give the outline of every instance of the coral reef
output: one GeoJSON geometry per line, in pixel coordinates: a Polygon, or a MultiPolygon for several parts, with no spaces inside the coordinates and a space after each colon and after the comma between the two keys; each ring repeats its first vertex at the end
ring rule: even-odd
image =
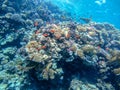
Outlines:
{"type": "MultiPolygon", "coordinates": [[[[57,79],[59,76],[59,80],[61,77],[65,77],[65,73],[69,72],[67,71],[63,71],[68,67],[64,67],[64,65],[60,65],[61,61],[63,63],[72,63],[74,66],[74,62],[79,62],[76,60],[79,60],[83,65],[83,67],[93,68],[98,76],[102,78],[103,81],[107,79],[108,80],[110,81],[109,78],[110,77],[108,73],[119,75],[119,69],[115,69],[120,66],[119,61],[119,49],[117,50],[115,49],[119,47],[117,47],[112,44],[105,40],[108,40],[112,42],[113,43],[114,41],[115,40],[119,40],[119,39],[116,35],[114,39],[108,35],[113,35],[114,31],[119,33],[119,31],[115,31],[115,29],[107,31],[105,28],[101,30],[97,29],[95,25],[94,27],[94,23],[87,24],[83,26],[83,25],[78,24],[74,24],[74,27],[78,27],[73,29],[73,23],[71,27],[70,21],[66,23],[61,23],[57,25],[53,24],[45,24],[47,25],[43,27],[38,30],[34,33],[30,36],[30,40],[26,46],[25,47],[27,54],[28,52],[29,60],[32,61],[33,61],[39,64],[38,66],[41,65],[41,68],[35,67],[37,74],[37,75],[41,75],[42,76],[37,76],[38,80],[45,79],[45,80],[52,79],[57,79]],[[62,73],[56,72],[60,67],[63,70],[62,73]],[[56,64],[56,68],[53,69],[52,65],[55,63],[56,64]],[[34,38],[33,36],[34,34],[34,38]]],[[[75,64],[77,68],[77,65],[79,68],[79,64],[75,64]]],[[[102,24],[97,24],[100,25],[102,24]]]]}
{"type": "Polygon", "coordinates": [[[85,18],[80,19],[87,20],[88,24],[81,24],[77,22],[72,21],[69,14],[62,11],[51,3],[40,0],[13,0],[15,1],[9,0],[1,0],[0,3],[0,63],[0,90],[22,90],[20,89],[27,90],[43,90],[86,90],[119,90],[120,88],[120,31],[116,29],[113,25],[106,23],[97,23],[85,18]]]}
{"type": "MultiPolygon", "coordinates": [[[[51,23],[52,22],[56,23],[60,21],[64,21],[69,20],[69,17],[67,17],[67,14],[65,15],[62,14],[66,14],[60,11],[57,7],[47,2],[41,1],[41,0],[34,2],[34,0],[13,0],[15,1],[7,0],[1,0],[0,3],[0,74],[1,72],[0,79],[0,90],[20,90],[25,86],[30,85],[29,79],[28,77],[28,73],[31,69],[35,67],[37,65],[32,65],[32,66],[27,62],[26,61],[27,57],[22,56],[24,55],[26,56],[27,54],[23,48],[19,48],[25,45],[29,41],[29,37],[30,33],[34,32],[42,26],[43,26],[47,23],[51,23]],[[56,14],[57,11],[60,14],[56,14]],[[61,17],[61,16],[65,16],[66,17],[61,17]],[[57,18],[54,20],[52,19],[57,18]],[[22,55],[18,55],[21,54],[22,52],[22,55]]],[[[35,48],[36,47],[28,45],[29,49],[39,50],[39,48],[42,48],[43,50],[39,55],[42,55],[38,57],[35,56],[39,56],[38,55],[37,53],[31,54],[31,60],[33,60],[37,62],[41,60],[42,63],[45,63],[44,60],[51,58],[49,57],[43,53],[46,46],[41,45],[35,49],[35,48]]],[[[55,73],[56,73],[63,70],[59,69],[56,69],[56,72],[54,69],[50,69],[48,68],[52,66],[50,64],[46,70],[44,70],[43,75],[47,74],[44,72],[49,71],[51,74],[48,75],[48,77],[53,78],[55,73]]]]}

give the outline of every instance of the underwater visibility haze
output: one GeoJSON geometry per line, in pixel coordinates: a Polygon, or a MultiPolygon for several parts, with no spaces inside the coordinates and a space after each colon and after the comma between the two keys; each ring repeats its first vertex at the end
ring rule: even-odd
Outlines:
{"type": "Polygon", "coordinates": [[[0,0],[0,90],[120,90],[120,8],[120,0],[0,0]]]}
{"type": "Polygon", "coordinates": [[[120,11],[119,7],[120,9],[119,3],[120,5],[120,0],[48,0],[51,1],[61,9],[66,11],[67,12],[71,13],[73,18],[78,21],[80,21],[80,17],[84,17],[93,18],[91,19],[97,22],[107,22],[113,24],[115,27],[120,28],[120,11]]]}

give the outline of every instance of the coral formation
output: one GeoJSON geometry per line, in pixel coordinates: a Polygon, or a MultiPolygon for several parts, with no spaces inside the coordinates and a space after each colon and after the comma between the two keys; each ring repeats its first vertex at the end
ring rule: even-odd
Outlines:
{"type": "Polygon", "coordinates": [[[20,90],[24,88],[24,90],[28,90],[32,88],[34,90],[49,90],[47,89],[54,90],[85,90],[83,89],[90,90],[119,90],[120,86],[120,31],[115,28],[110,24],[104,23],[97,23],[90,21],[86,24],[82,24],[72,21],[68,13],[63,12],[49,2],[45,2],[41,0],[37,1],[31,0],[13,0],[15,1],[7,0],[2,0],[0,3],[0,63],[0,90],[20,90]]]}
{"type": "MultiPolygon", "coordinates": [[[[61,61],[65,63],[70,62],[77,62],[76,59],[76,58],[83,62],[84,66],[89,67],[98,68],[99,70],[100,76],[102,76],[104,80],[110,77],[106,75],[110,69],[111,68],[107,66],[113,66],[111,65],[116,64],[114,68],[110,71],[118,75],[119,73],[118,74],[119,69],[115,69],[116,65],[119,66],[119,50],[115,50],[115,46],[107,41],[105,40],[109,39],[113,40],[111,39],[113,38],[109,37],[108,33],[110,34],[114,32],[114,29],[112,30],[107,31],[102,29],[101,31],[96,28],[93,23],[89,24],[87,24],[83,26],[79,24],[74,24],[74,28],[76,25],[77,27],[76,29],[75,27],[73,32],[73,24],[72,25],[68,22],[66,23],[61,23],[57,25],[49,24],[41,28],[35,33],[35,37],[31,37],[33,36],[31,34],[30,40],[26,46],[26,50],[29,56],[30,60],[40,63],[44,66],[43,67],[42,69],[36,67],[37,70],[41,72],[42,78],[47,80],[50,79],[57,79],[55,78],[59,76],[59,79],[61,76],[62,78],[61,73],[57,73],[56,71],[58,68],[52,68],[52,63],[56,63],[57,67],[59,66],[59,64],[61,61]],[[47,46],[44,48],[42,48],[42,46],[47,46]],[[46,57],[47,58],[44,58],[44,54],[46,57]],[[36,44],[34,44],[30,43],[32,42],[36,44]],[[41,52],[43,53],[45,53],[41,55],[41,52]],[[31,58],[32,54],[34,56],[31,58]],[[43,62],[40,61],[43,60],[43,62]],[[76,37],[77,34],[77,39],[76,37]],[[79,39],[78,37],[79,35],[79,39]],[[42,60],[41,58],[42,56],[42,60]]],[[[112,43],[116,43],[116,41],[112,41],[112,43]]],[[[117,39],[118,40],[119,40],[118,36],[117,39]]],[[[63,70],[63,74],[65,73],[63,70]]],[[[62,67],[63,66],[59,67],[62,68],[62,67]]]]}

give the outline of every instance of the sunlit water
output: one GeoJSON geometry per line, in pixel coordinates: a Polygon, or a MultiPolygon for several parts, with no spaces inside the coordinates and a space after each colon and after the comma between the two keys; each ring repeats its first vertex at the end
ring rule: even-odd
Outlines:
{"type": "Polygon", "coordinates": [[[48,0],[50,1],[59,7],[63,10],[67,11],[65,12],[70,12],[72,16],[75,20],[80,21],[80,17],[85,17],[87,18],[92,17],[92,20],[98,22],[107,22],[113,24],[115,27],[120,28],[120,7],[119,3],[120,5],[120,0],[48,0]]]}

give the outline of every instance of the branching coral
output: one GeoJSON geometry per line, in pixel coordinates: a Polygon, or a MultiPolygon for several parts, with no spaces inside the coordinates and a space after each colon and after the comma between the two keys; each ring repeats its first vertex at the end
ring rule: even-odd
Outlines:
{"type": "Polygon", "coordinates": [[[51,70],[52,63],[49,63],[43,71],[42,74],[43,78],[48,80],[50,77],[50,79],[54,79],[55,77],[56,70],[55,72],[52,68],[51,70]]]}
{"type": "Polygon", "coordinates": [[[84,54],[83,50],[79,49],[77,50],[77,54],[80,58],[84,58],[84,54]]]}
{"type": "Polygon", "coordinates": [[[108,59],[108,61],[109,59],[108,64],[113,65],[113,63],[116,67],[116,65],[119,66],[120,64],[120,51],[118,50],[110,50],[111,55],[112,57],[108,59]]]}
{"type": "Polygon", "coordinates": [[[112,47],[108,43],[107,41],[105,44],[105,39],[103,38],[104,36],[108,39],[110,39],[109,35],[106,33],[108,33],[107,31],[104,35],[105,30],[102,32],[98,30],[94,26],[88,25],[84,26],[76,24],[77,28],[74,28],[74,30],[73,30],[73,26],[68,26],[72,24],[69,24],[61,23],[57,25],[53,24],[48,24],[44,27],[42,27],[34,33],[27,45],[25,47],[28,54],[30,60],[38,63],[41,65],[42,63],[43,67],[41,68],[37,68],[36,66],[36,70],[40,71],[40,76],[41,74],[42,79],[47,79],[45,80],[51,79],[55,79],[57,75],[58,76],[61,76],[62,72],[62,69],[59,64],[61,62],[71,62],[76,59],[76,57],[84,62],[85,65],[90,66],[96,67],[96,66],[100,68],[99,72],[104,69],[106,70],[104,73],[108,71],[105,68],[112,62],[119,62],[120,60],[120,54],[114,48],[110,49],[109,48],[108,46],[112,47]],[[53,66],[54,62],[56,65],[54,69],[53,66]],[[108,62],[107,64],[106,66],[106,62],[108,62]],[[102,45],[101,43],[102,41],[102,45]],[[101,66],[102,64],[102,68],[101,66]],[[104,64],[104,68],[103,67],[104,64]],[[58,67],[59,65],[59,69],[58,67]]]}
{"type": "Polygon", "coordinates": [[[89,53],[93,53],[93,55],[96,51],[96,50],[95,46],[91,45],[88,44],[87,46],[87,44],[82,47],[83,52],[89,53]]]}
{"type": "Polygon", "coordinates": [[[35,52],[37,50],[39,43],[38,45],[37,41],[30,41],[26,46],[26,51],[30,53],[35,52]]]}
{"type": "Polygon", "coordinates": [[[77,27],[78,31],[82,31],[83,32],[87,31],[86,27],[79,25],[77,27]]]}
{"type": "Polygon", "coordinates": [[[114,69],[113,71],[116,75],[120,75],[120,68],[116,68],[118,69],[114,69]]]}

